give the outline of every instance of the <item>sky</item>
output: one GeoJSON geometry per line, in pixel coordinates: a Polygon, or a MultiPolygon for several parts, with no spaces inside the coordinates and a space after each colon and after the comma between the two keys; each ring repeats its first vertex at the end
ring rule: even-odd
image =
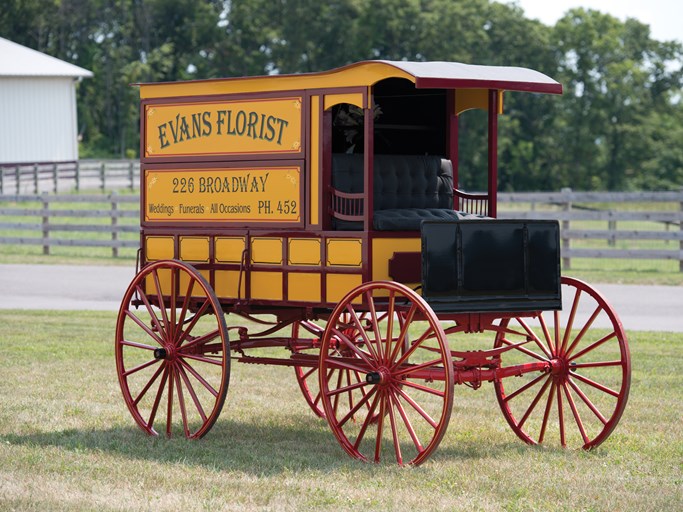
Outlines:
{"type": "Polygon", "coordinates": [[[552,25],[570,9],[576,7],[589,8],[610,14],[622,20],[629,18],[635,18],[650,26],[652,39],[663,41],[676,39],[683,42],[683,0],[497,0],[503,3],[517,3],[525,11],[526,17],[538,19],[547,25],[552,25]]]}

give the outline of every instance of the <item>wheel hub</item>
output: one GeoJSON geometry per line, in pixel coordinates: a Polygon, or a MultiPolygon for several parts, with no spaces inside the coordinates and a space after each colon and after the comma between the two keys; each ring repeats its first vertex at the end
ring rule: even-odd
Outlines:
{"type": "Polygon", "coordinates": [[[370,372],[366,375],[366,382],[370,384],[381,385],[385,386],[390,382],[390,377],[389,373],[386,369],[382,368],[378,370],[370,372]]]}
{"type": "Polygon", "coordinates": [[[174,347],[167,345],[167,346],[156,348],[153,353],[155,359],[160,360],[171,360],[175,358],[176,351],[175,351],[174,347]]]}

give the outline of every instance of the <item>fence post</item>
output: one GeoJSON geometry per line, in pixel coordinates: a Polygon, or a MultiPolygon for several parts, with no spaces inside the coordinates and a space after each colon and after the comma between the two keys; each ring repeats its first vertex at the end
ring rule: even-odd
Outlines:
{"type": "Polygon", "coordinates": [[[133,161],[129,161],[129,170],[130,190],[134,192],[134,165],[133,161]]]}
{"type": "MultiPolygon", "coordinates": [[[[683,272],[683,238],[679,243],[679,272],[683,272]]],[[[681,196],[679,202],[679,211],[683,216],[683,186],[680,190],[681,196]]],[[[679,220],[679,229],[683,235],[683,220],[679,220]]]]}
{"type": "MultiPolygon", "coordinates": [[[[568,219],[561,222],[561,251],[566,253],[570,248],[570,239],[563,234],[570,229],[570,222],[568,219]]],[[[572,208],[571,198],[567,197],[563,205],[563,212],[570,212],[572,208]]],[[[562,257],[562,269],[571,269],[571,261],[569,257],[562,257]]],[[[561,188],[561,194],[569,196],[572,192],[571,188],[561,188]]]]}
{"type": "Polygon", "coordinates": [[[34,192],[36,195],[39,194],[39,181],[38,164],[34,164],[33,168],[34,188],[34,192]]]}
{"type": "MultiPolygon", "coordinates": [[[[113,191],[110,197],[111,199],[111,223],[112,229],[111,238],[114,243],[118,240],[118,232],[116,231],[116,227],[118,224],[118,218],[116,214],[118,209],[117,192],[113,191]]],[[[118,248],[116,245],[112,245],[112,256],[116,258],[119,254],[118,248]]]]}
{"type": "Polygon", "coordinates": [[[102,162],[100,168],[100,169],[101,189],[104,194],[105,188],[105,174],[106,176],[105,167],[105,162],[102,162]]]}
{"type": "Polygon", "coordinates": [[[80,161],[78,160],[76,161],[75,178],[75,184],[76,192],[80,192],[80,161]]]}
{"type": "Polygon", "coordinates": [[[20,195],[20,169],[18,165],[15,168],[15,178],[16,184],[15,182],[16,190],[16,195],[20,195]]]}
{"type": "Polygon", "coordinates": [[[53,189],[55,194],[57,194],[58,190],[58,172],[57,163],[53,164],[53,189]]]}
{"type": "Polygon", "coordinates": [[[49,217],[48,213],[49,207],[49,201],[47,201],[47,194],[45,191],[42,196],[43,215],[42,220],[42,233],[44,242],[43,249],[43,255],[50,255],[50,248],[49,244],[45,242],[49,237],[49,217]]]}
{"type": "Polygon", "coordinates": [[[4,167],[0,167],[0,194],[4,194],[4,167]]]}
{"type": "Polygon", "coordinates": [[[608,239],[608,245],[612,247],[616,245],[616,236],[617,222],[614,220],[609,220],[608,223],[608,230],[610,231],[610,235],[608,239]]]}

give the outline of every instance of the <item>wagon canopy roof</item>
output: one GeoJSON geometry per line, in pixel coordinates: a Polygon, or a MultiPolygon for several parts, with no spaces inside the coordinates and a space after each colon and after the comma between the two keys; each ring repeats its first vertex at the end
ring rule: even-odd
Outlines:
{"type": "Polygon", "coordinates": [[[414,83],[417,88],[470,89],[490,89],[558,94],[562,94],[562,85],[548,76],[532,69],[517,67],[473,65],[454,62],[420,62],[375,60],[359,62],[324,72],[201,80],[180,82],[154,83],[139,84],[141,98],[149,98],[175,96],[185,96],[285,91],[350,87],[369,87],[382,80],[389,78],[404,78],[414,83]]]}

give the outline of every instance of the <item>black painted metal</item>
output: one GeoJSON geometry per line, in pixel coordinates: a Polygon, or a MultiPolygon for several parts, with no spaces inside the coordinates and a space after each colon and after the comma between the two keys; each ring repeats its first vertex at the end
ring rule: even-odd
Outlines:
{"type": "Polygon", "coordinates": [[[422,223],[422,295],[436,312],[486,312],[552,310],[561,309],[559,224],[555,221],[536,220],[486,220],[443,222],[426,221],[422,223]]]}

